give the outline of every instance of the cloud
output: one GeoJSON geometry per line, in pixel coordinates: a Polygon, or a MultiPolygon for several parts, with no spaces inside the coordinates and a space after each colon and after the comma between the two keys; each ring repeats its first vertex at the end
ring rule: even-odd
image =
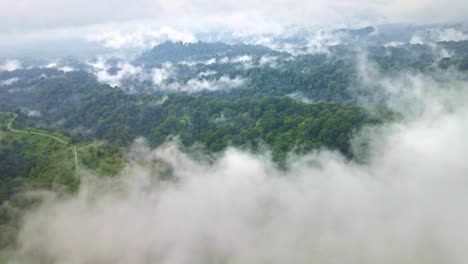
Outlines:
{"type": "MultiPolygon", "coordinates": [[[[130,91],[134,91],[141,88],[148,92],[148,90],[168,92],[182,92],[195,93],[203,91],[215,91],[225,89],[237,88],[243,85],[247,81],[239,76],[232,78],[226,76],[222,76],[214,78],[209,78],[217,72],[210,71],[202,72],[195,78],[190,79],[184,82],[176,80],[177,76],[177,69],[172,63],[168,62],[162,63],[160,68],[145,69],[139,66],[135,66],[125,61],[120,61],[112,63],[100,56],[97,60],[87,63],[90,67],[89,71],[95,75],[98,81],[114,86],[119,86],[124,89],[130,91]],[[152,88],[142,84],[146,81],[152,81],[152,88]]],[[[182,64],[190,64],[188,61],[182,64]]]]}
{"type": "Polygon", "coordinates": [[[52,62],[48,63],[48,64],[43,67],[45,68],[57,68],[57,65],[59,65],[55,62],[52,62]]]}
{"type": "MultiPolygon", "coordinates": [[[[54,68],[64,72],[70,72],[76,70],[73,67],[69,66],[64,66],[58,62],[56,61],[52,61],[42,67],[43,68],[54,68]]],[[[100,66],[103,67],[103,65],[100,66]]]]}
{"type": "Polygon", "coordinates": [[[166,41],[171,41],[194,42],[195,38],[191,33],[187,32],[179,31],[173,28],[165,26],[157,29],[148,28],[143,25],[137,25],[135,29],[123,33],[121,30],[109,29],[104,29],[100,32],[93,33],[87,36],[87,40],[101,43],[106,47],[115,49],[128,48],[150,48],[166,41]]]}
{"type": "Polygon", "coordinates": [[[238,63],[247,63],[252,61],[252,57],[248,55],[242,55],[244,56],[240,56],[232,59],[233,62],[238,63]]]}
{"type": "Polygon", "coordinates": [[[76,70],[72,67],[68,66],[62,66],[64,67],[59,67],[58,69],[64,72],[70,72],[76,70]]]}
{"type": "Polygon", "coordinates": [[[410,44],[433,44],[433,46],[436,42],[443,41],[459,41],[468,40],[468,34],[458,29],[451,27],[445,28],[435,27],[430,29],[420,30],[413,35],[410,40],[410,44]]]}
{"type": "Polygon", "coordinates": [[[208,60],[203,64],[207,65],[211,65],[216,64],[217,61],[216,58],[213,58],[208,60]]]}
{"type": "Polygon", "coordinates": [[[234,78],[230,78],[229,76],[222,76],[218,78],[212,79],[205,78],[205,76],[201,77],[193,78],[184,83],[175,81],[176,82],[168,82],[166,83],[161,81],[161,84],[154,83],[157,85],[156,90],[170,92],[180,92],[195,93],[205,91],[216,91],[237,88],[242,86],[246,81],[245,79],[238,76],[234,78]]]}
{"type": "Polygon", "coordinates": [[[362,105],[368,105],[369,100],[383,104],[397,112],[404,114],[407,119],[417,119],[426,114],[441,115],[437,111],[446,111],[450,112],[454,109],[464,109],[463,102],[468,96],[468,84],[463,72],[453,71],[439,71],[435,70],[432,74],[425,74],[417,70],[401,71],[388,75],[367,58],[366,54],[361,54],[356,61],[356,67],[358,75],[359,85],[352,88],[359,90],[362,95],[363,89],[365,96],[358,97],[363,101],[362,105]]]}
{"type": "Polygon", "coordinates": [[[275,67],[278,59],[276,56],[270,56],[266,55],[268,56],[262,56],[259,61],[259,65],[261,66],[268,65],[275,67]]]}
{"type": "Polygon", "coordinates": [[[143,73],[143,69],[138,66],[134,66],[127,62],[118,62],[114,67],[110,66],[104,58],[100,57],[96,61],[86,63],[91,67],[91,71],[95,74],[98,81],[109,84],[109,85],[114,87],[116,86],[120,86],[122,81],[129,78],[139,78],[143,73]],[[109,72],[113,68],[114,72],[109,72]]]}
{"type": "Polygon", "coordinates": [[[165,63],[163,63],[161,68],[157,68],[153,69],[152,79],[154,84],[158,86],[160,86],[164,85],[164,82],[168,79],[174,74],[173,71],[174,71],[173,66],[171,63],[167,62],[165,63]]]}
{"type": "Polygon", "coordinates": [[[27,110],[27,116],[30,117],[41,117],[42,115],[42,113],[40,111],[36,110],[27,110]]]}
{"type": "Polygon", "coordinates": [[[207,77],[208,76],[214,75],[218,72],[210,70],[209,70],[201,72],[198,75],[199,78],[207,77]]]}
{"type": "Polygon", "coordinates": [[[240,77],[231,78],[227,76],[223,76],[218,79],[213,80],[203,79],[192,79],[188,81],[186,85],[181,88],[182,91],[195,92],[204,91],[202,90],[211,91],[215,91],[225,89],[237,88],[241,86],[245,83],[244,79],[240,77]]]}
{"type": "Polygon", "coordinates": [[[413,35],[410,40],[409,43],[414,45],[418,44],[421,45],[425,44],[425,40],[424,42],[423,37],[417,34],[415,35],[413,35]]]}
{"type": "Polygon", "coordinates": [[[468,34],[459,30],[452,28],[445,28],[447,29],[439,30],[435,30],[431,32],[434,38],[438,41],[459,41],[468,40],[468,34]]]}
{"type": "Polygon", "coordinates": [[[22,0],[24,1],[4,2],[0,4],[0,35],[8,41],[13,43],[19,39],[39,37],[35,32],[53,39],[59,35],[78,38],[85,36],[101,42],[110,47],[131,47],[151,44],[143,38],[155,39],[164,38],[188,41],[193,39],[189,32],[230,31],[242,35],[253,35],[284,31],[285,26],[293,24],[306,26],[331,25],[338,27],[374,23],[415,23],[422,24],[467,22],[466,15],[468,8],[466,1],[450,0],[445,1],[433,0],[387,0],[373,1],[367,0],[333,1],[317,0],[308,1],[296,0],[275,0],[266,2],[258,0],[243,1],[224,0],[220,1],[198,0],[189,1],[185,0],[172,1],[164,0],[138,0],[135,4],[122,0],[102,0],[97,2],[88,0],[73,0],[62,2],[51,0],[22,0]]]}
{"type": "Polygon", "coordinates": [[[21,62],[18,60],[5,60],[0,66],[0,71],[14,71],[22,68],[21,62]]]}
{"type": "Polygon", "coordinates": [[[336,32],[331,32],[327,30],[320,30],[308,37],[307,42],[306,48],[308,53],[328,53],[330,52],[328,48],[335,45],[344,44],[342,39],[348,36],[344,33],[336,32]]]}
{"type": "Polygon", "coordinates": [[[253,66],[252,62],[253,58],[252,56],[248,55],[241,55],[243,56],[231,57],[226,56],[219,58],[213,58],[205,60],[193,61],[182,61],[177,64],[183,65],[190,66],[190,67],[195,66],[198,64],[208,65],[221,64],[226,64],[230,63],[235,64],[242,64],[245,68],[249,68],[253,66]]]}
{"type": "MultiPolygon", "coordinates": [[[[397,47],[401,46],[405,44],[404,42],[394,41],[390,41],[392,42],[389,42],[385,44],[384,43],[384,47],[397,47]]],[[[413,41],[418,42],[416,39],[413,41]]]]}
{"type": "Polygon", "coordinates": [[[20,79],[16,77],[13,78],[11,78],[4,80],[0,80],[0,86],[7,86],[12,84],[18,81],[20,79]]]}

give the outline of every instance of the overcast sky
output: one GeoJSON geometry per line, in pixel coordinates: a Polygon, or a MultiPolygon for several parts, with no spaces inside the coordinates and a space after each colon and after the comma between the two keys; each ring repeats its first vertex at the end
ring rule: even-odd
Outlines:
{"type": "Polygon", "coordinates": [[[125,27],[133,23],[172,26],[189,30],[199,30],[215,26],[227,28],[234,31],[274,31],[284,25],[292,24],[311,25],[345,25],[379,23],[416,23],[420,24],[465,22],[468,11],[468,1],[456,0],[268,0],[131,0],[0,0],[0,38],[5,41],[11,41],[50,36],[82,36],[85,32],[96,31],[101,27],[125,27]]]}

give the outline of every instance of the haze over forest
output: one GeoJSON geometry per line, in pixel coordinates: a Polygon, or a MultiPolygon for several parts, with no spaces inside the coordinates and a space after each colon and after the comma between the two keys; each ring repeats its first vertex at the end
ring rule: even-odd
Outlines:
{"type": "Polygon", "coordinates": [[[80,1],[24,0],[0,3],[0,263],[123,263],[191,264],[196,263],[402,263],[468,263],[468,161],[468,35],[468,2],[447,0],[255,1],[116,0],[80,1]]]}

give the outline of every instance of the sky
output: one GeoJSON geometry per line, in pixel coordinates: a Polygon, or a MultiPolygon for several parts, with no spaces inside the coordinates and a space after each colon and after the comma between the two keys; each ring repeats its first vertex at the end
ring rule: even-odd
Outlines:
{"type": "Polygon", "coordinates": [[[468,1],[452,0],[310,0],[272,0],[268,1],[256,0],[222,0],[218,1],[206,0],[138,0],[134,1],[120,0],[0,0],[0,37],[4,42],[17,43],[46,39],[83,37],[89,34],[105,34],[109,28],[129,28],[139,25],[174,27],[186,31],[200,31],[212,29],[224,29],[236,32],[273,32],[281,30],[284,26],[293,24],[310,26],[331,25],[353,25],[383,23],[413,23],[424,24],[465,22],[468,11],[468,1]]]}

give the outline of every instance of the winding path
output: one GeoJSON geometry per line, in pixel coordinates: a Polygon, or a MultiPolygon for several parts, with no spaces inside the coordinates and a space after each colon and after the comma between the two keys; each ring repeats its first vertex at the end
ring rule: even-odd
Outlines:
{"type": "MultiPolygon", "coordinates": [[[[69,145],[70,143],[63,140],[55,136],[44,133],[39,132],[29,131],[18,130],[11,128],[11,126],[14,120],[15,120],[17,116],[15,113],[14,116],[9,122],[7,126],[7,130],[8,130],[15,133],[24,133],[37,135],[51,138],[62,143],[66,145],[69,145]]],[[[78,169],[78,157],[75,144],[74,146],[73,144],[72,149],[74,154],[75,168],[78,169]]]]}

